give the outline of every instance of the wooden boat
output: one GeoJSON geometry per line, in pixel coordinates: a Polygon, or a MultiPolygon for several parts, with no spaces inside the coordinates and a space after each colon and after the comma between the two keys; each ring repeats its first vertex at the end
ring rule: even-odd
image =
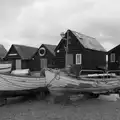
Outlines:
{"type": "Polygon", "coordinates": [[[45,91],[46,92],[47,90],[46,85],[46,81],[45,76],[41,76],[25,75],[15,75],[8,73],[0,73],[0,98],[4,98],[4,101],[7,97],[11,97],[11,96],[13,97],[18,96],[35,93],[40,93],[45,91]]]}
{"type": "Polygon", "coordinates": [[[107,73],[101,74],[94,74],[84,75],[77,78],[69,75],[69,76],[60,72],[61,71],[57,71],[49,70],[47,69],[45,72],[46,76],[46,80],[48,84],[48,88],[51,93],[51,94],[59,96],[59,95],[68,94],[82,94],[86,93],[101,94],[106,94],[114,92],[119,92],[120,86],[120,77],[119,77],[114,74],[105,74],[107,73]]]}
{"type": "Polygon", "coordinates": [[[12,67],[12,64],[10,63],[0,63],[0,73],[10,72],[12,67]]]}
{"type": "Polygon", "coordinates": [[[30,71],[29,69],[19,69],[11,71],[11,74],[18,75],[27,75],[31,72],[30,71]]]}

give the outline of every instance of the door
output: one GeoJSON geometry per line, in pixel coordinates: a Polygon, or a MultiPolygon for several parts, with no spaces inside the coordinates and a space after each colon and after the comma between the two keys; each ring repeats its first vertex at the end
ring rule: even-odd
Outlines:
{"type": "Polygon", "coordinates": [[[118,69],[120,69],[120,55],[118,58],[118,69]]]}
{"type": "Polygon", "coordinates": [[[16,60],[16,69],[21,69],[21,60],[16,60]]]}
{"type": "Polygon", "coordinates": [[[47,68],[47,59],[40,59],[41,67],[42,68],[47,68]]]}
{"type": "Polygon", "coordinates": [[[73,54],[67,54],[67,65],[72,65],[73,63],[73,54]]]}

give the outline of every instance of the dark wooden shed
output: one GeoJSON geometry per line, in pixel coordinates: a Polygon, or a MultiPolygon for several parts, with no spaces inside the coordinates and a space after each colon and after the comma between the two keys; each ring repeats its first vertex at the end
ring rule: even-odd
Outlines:
{"type": "Polygon", "coordinates": [[[56,47],[56,45],[44,44],[42,44],[37,51],[32,57],[32,59],[34,63],[33,69],[34,71],[38,71],[42,68],[47,67],[51,68],[55,68],[55,52],[54,51],[56,47]]]}
{"type": "Polygon", "coordinates": [[[32,64],[34,63],[30,61],[33,61],[31,59],[32,55],[36,52],[38,48],[27,46],[23,45],[19,45],[13,44],[10,48],[8,52],[4,58],[5,60],[13,62],[12,63],[12,70],[19,69],[31,69],[31,66],[34,66],[32,64]]]}
{"type": "Polygon", "coordinates": [[[69,64],[73,65],[74,64],[79,66],[79,65],[84,69],[96,69],[97,67],[106,66],[106,51],[102,46],[96,39],[85,35],[71,30],[67,30],[66,34],[65,32],[65,37],[60,41],[55,50],[56,56],[56,64],[58,68],[64,68],[65,66],[65,57],[66,53],[65,51],[66,47],[66,43],[67,43],[65,39],[67,38],[67,34],[68,36],[68,51],[67,60],[67,64],[69,64]]]}
{"type": "Polygon", "coordinates": [[[117,46],[108,51],[108,69],[111,70],[120,70],[120,45],[117,45],[117,46]]]}

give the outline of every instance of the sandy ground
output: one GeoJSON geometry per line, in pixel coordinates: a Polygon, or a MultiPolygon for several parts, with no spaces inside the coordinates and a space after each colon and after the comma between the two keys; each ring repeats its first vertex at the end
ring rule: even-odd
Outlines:
{"type": "Polygon", "coordinates": [[[110,102],[96,99],[86,100],[82,101],[84,100],[75,101],[65,105],[59,104],[61,103],[56,104],[43,100],[34,100],[28,101],[30,100],[25,100],[22,98],[13,98],[15,99],[10,99],[8,100],[8,104],[2,107],[0,107],[0,120],[120,120],[120,100],[119,100],[116,102],[110,102]]]}

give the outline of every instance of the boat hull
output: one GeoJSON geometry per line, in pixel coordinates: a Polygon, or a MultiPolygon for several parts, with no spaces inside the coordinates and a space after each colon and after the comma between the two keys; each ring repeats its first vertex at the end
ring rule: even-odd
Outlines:
{"type": "Polygon", "coordinates": [[[6,73],[11,71],[11,67],[7,67],[9,68],[0,68],[0,73],[6,73]]]}
{"type": "Polygon", "coordinates": [[[40,87],[38,88],[26,90],[21,90],[11,91],[7,91],[3,90],[5,91],[0,91],[0,97],[6,97],[4,98],[11,97],[24,96],[30,96],[40,94],[42,92],[46,94],[50,92],[49,91],[47,87],[40,87]]]}
{"type": "Polygon", "coordinates": [[[41,90],[39,91],[44,90],[45,87],[46,89],[46,79],[45,77],[35,76],[25,75],[27,76],[23,75],[25,76],[16,75],[12,75],[8,73],[0,73],[0,95],[3,94],[9,95],[10,94],[15,94],[13,95],[17,94],[15,95],[22,93],[35,92],[41,90]]]}
{"type": "Polygon", "coordinates": [[[110,93],[115,92],[120,90],[120,81],[119,83],[118,78],[113,78],[114,80],[109,79],[105,79],[109,82],[107,83],[102,83],[102,82],[98,84],[95,83],[95,81],[89,81],[86,79],[82,79],[82,78],[78,80],[76,78],[72,78],[68,76],[64,76],[60,75],[57,79],[55,76],[56,76],[54,72],[46,71],[45,74],[46,72],[46,77],[48,85],[48,88],[51,94],[57,95],[60,96],[58,95],[69,94],[80,94],[89,93],[104,94],[109,92],[110,93]]]}
{"type": "Polygon", "coordinates": [[[116,86],[109,86],[111,87],[106,86],[108,87],[96,88],[83,88],[85,89],[81,88],[83,89],[79,88],[72,88],[58,87],[50,87],[48,88],[51,94],[58,96],[60,95],[67,94],[83,94],[87,93],[102,94],[114,93],[117,92],[115,93],[119,92],[116,90],[120,90],[120,87],[116,86]]]}
{"type": "Polygon", "coordinates": [[[9,72],[11,71],[11,67],[12,67],[11,63],[0,63],[0,73],[4,73],[9,72]]]}

